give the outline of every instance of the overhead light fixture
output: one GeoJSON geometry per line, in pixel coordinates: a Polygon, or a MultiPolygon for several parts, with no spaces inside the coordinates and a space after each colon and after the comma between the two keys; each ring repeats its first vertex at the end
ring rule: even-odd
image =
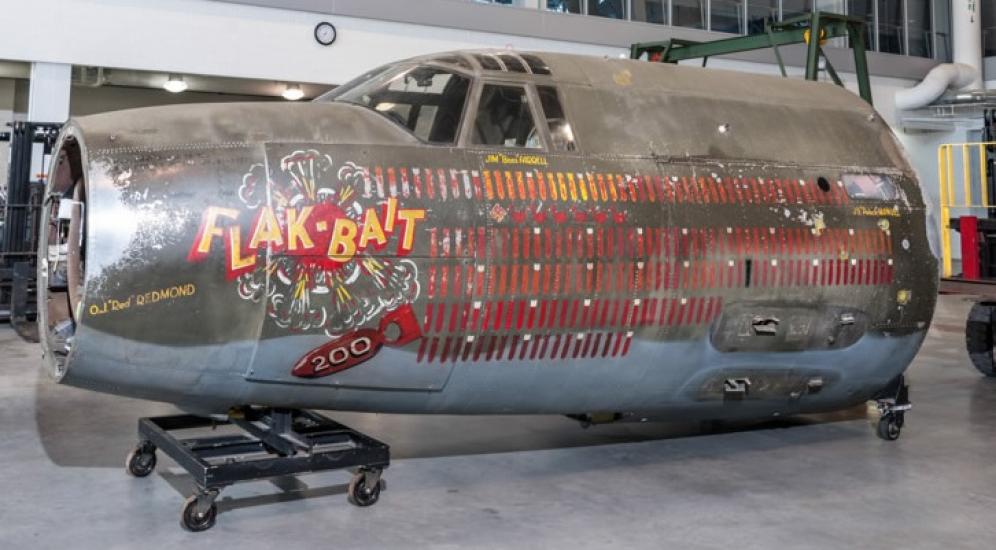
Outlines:
{"type": "Polygon", "coordinates": [[[163,88],[169,92],[174,93],[180,93],[188,89],[188,84],[184,80],[182,76],[173,75],[169,75],[168,80],[164,83],[163,88]]]}
{"type": "Polygon", "coordinates": [[[304,93],[298,84],[288,84],[282,93],[283,98],[289,101],[296,101],[301,99],[304,97],[304,93]]]}

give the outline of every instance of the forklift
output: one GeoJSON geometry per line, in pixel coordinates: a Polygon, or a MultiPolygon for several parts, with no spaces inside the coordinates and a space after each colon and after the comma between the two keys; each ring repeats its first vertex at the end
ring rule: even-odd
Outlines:
{"type": "Polygon", "coordinates": [[[24,122],[10,123],[10,130],[0,134],[0,141],[8,142],[10,150],[7,187],[0,190],[0,271],[0,322],[9,322],[19,336],[30,341],[37,341],[38,337],[35,322],[37,314],[36,293],[37,241],[46,175],[42,173],[32,173],[35,166],[47,167],[61,124],[24,122]]]}

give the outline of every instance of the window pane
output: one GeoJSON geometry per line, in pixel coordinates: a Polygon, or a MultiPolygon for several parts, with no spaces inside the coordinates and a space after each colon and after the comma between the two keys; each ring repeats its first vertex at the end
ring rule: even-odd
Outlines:
{"type": "Polygon", "coordinates": [[[800,16],[810,14],[813,10],[813,0],[783,0],[783,20],[786,20],[800,16]]]}
{"type": "Polygon", "coordinates": [[[588,0],[588,11],[589,15],[593,15],[619,19],[625,19],[625,13],[624,0],[588,0]]]}
{"type": "MultiPolygon", "coordinates": [[[[981,12],[983,31],[983,47],[985,56],[996,56],[996,6],[991,2],[982,1],[981,4],[981,12]]],[[[940,16],[935,26],[937,33],[947,29],[948,23],[942,26],[940,16]]],[[[937,5],[937,10],[941,7],[937,5]]]]}
{"type": "Polygon", "coordinates": [[[847,0],[847,11],[848,15],[864,19],[865,23],[865,46],[867,51],[873,51],[875,47],[873,39],[873,32],[875,28],[874,11],[874,0],[847,0]]]}
{"type": "Polygon", "coordinates": [[[672,25],[683,27],[705,29],[706,15],[706,0],[672,0],[672,25]]]}
{"type": "Polygon", "coordinates": [[[749,0],[747,4],[747,18],[748,34],[756,34],[763,33],[765,29],[765,22],[778,21],[778,0],[749,0]]]}
{"type": "Polygon", "coordinates": [[[744,30],[743,16],[743,0],[712,0],[711,13],[711,31],[739,34],[743,34],[744,30]]]}
{"type": "Polygon", "coordinates": [[[901,192],[897,185],[892,181],[890,177],[885,175],[863,174],[844,174],[842,178],[846,191],[851,198],[858,199],[868,199],[890,201],[898,200],[902,198],[901,192]]]}
{"type": "Polygon", "coordinates": [[[501,70],[501,66],[498,62],[496,58],[489,54],[474,54],[475,59],[478,61],[484,70],[501,70]]]}
{"type": "MultiPolygon", "coordinates": [[[[935,45],[936,51],[934,56],[938,61],[947,62],[951,61],[951,34],[950,3],[943,0],[935,0],[934,5],[934,17],[935,45]]],[[[984,31],[983,38],[984,42],[987,36],[996,39],[996,35],[992,34],[991,30],[988,34],[984,31]]],[[[996,42],[990,42],[994,48],[996,48],[996,42]]],[[[983,16],[985,16],[986,7],[983,7],[983,16]]],[[[995,51],[987,55],[996,55],[995,51]]],[[[983,25],[985,29],[985,19],[983,19],[983,25]]]]}
{"type": "Polygon", "coordinates": [[[815,0],[815,10],[831,13],[845,14],[845,0],[815,0]]]}
{"type": "Polygon", "coordinates": [[[519,55],[525,60],[533,74],[551,75],[551,72],[548,66],[537,56],[523,53],[519,55]]]}
{"type": "Polygon", "coordinates": [[[525,88],[518,86],[495,85],[489,84],[483,87],[473,132],[473,144],[514,147],[541,148],[541,144],[529,106],[525,88]]]}
{"type": "Polygon", "coordinates": [[[572,129],[565,115],[557,93],[556,88],[547,86],[537,86],[544,114],[547,120],[553,148],[559,151],[576,151],[576,146],[572,129]]]}
{"type": "Polygon", "coordinates": [[[581,13],[581,0],[547,0],[546,4],[547,10],[568,13],[581,13]]]}
{"type": "Polygon", "coordinates": [[[907,0],[907,23],[909,35],[909,55],[923,57],[933,57],[932,44],[931,5],[930,0],[907,0]]]}
{"type": "Polygon", "coordinates": [[[524,65],[515,57],[509,54],[498,54],[499,58],[505,66],[507,70],[511,72],[526,73],[527,71],[524,65]]]}
{"type": "Polygon", "coordinates": [[[463,76],[437,67],[421,66],[412,68],[394,76],[387,73],[366,83],[358,85],[336,96],[335,100],[359,104],[369,107],[411,132],[422,140],[434,143],[454,143],[471,80],[463,76]]]}
{"type": "Polygon", "coordinates": [[[330,102],[334,100],[339,96],[355,88],[368,83],[375,79],[382,78],[389,69],[394,69],[395,65],[385,65],[372,70],[365,73],[360,76],[325,93],[315,99],[316,102],[330,102]]]}
{"type": "Polygon", "coordinates": [[[633,0],[632,5],[633,12],[632,19],[636,21],[641,21],[662,24],[666,24],[666,18],[667,0],[633,0]]]}
{"type": "Polygon", "coordinates": [[[470,64],[461,56],[455,55],[442,55],[437,57],[432,58],[431,60],[436,62],[453,64],[465,69],[471,70],[472,68],[470,64]]]}
{"type": "Polygon", "coordinates": [[[422,105],[419,109],[414,119],[414,133],[427,141],[432,129],[432,125],[438,113],[438,107],[430,105],[422,105]]]}
{"type": "Polygon", "coordinates": [[[878,13],[879,51],[883,52],[900,54],[904,54],[903,41],[903,35],[902,0],[878,0],[878,13]]]}

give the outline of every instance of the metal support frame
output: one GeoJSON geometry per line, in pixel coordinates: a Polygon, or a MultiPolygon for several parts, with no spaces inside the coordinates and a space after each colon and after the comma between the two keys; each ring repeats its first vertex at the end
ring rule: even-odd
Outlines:
{"type": "Polygon", "coordinates": [[[294,409],[253,407],[248,406],[231,410],[227,418],[220,420],[187,414],[139,419],[138,425],[139,442],[126,459],[126,470],[135,477],[146,477],[155,469],[157,450],[162,450],[191,475],[196,486],[194,494],[187,498],[181,512],[181,526],[193,532],[203,531],[214,526],[217,511],[215,502],[224,488],[234,483],[329,470],[352,469],[354,473],[347,490],[349,501],[356,506],[365,507],[376,503],[383,488],[382,471],[389,466],[389,449],[387,445],[314,412],[294,409]],[[225,425],[237,426],[243,433],[207,436],[194,435],[179,439],[174,432],[193,429],[216,428],[225,425]]]}
{"type": "Polygon", "coordinates": [[[704,67],[708,57],[769,48],[773,49],[783,76],[787,74],[778,47],[785,45],[805,43],[807,47],[805,78],[814,81],[818,79],[820,57],[824,59],[828,75],[836,84],[844,86],[822,48],[822,42],[837,37],[848,37],[851,41],[860,96],[869,104],[873,104],[867,61],[866,46],[864,42],[864,19],[817,11],[810,15],[794,18],[778,23],[767,23],[763,33],[708,42],[697,42],[686,40],[674,39],[657,42],[636,43],[631,46],[630,57],[637,60],[645,53],[650,61],[677,63],[682,60],[702,58],[704,67]]]}
{"type": "Polygon", "coordinates": [[[227,486],[239,482],[330,470],[354,468],[381,470],[389,466],[389,446],[312,411],[283,409],[248,408],[239,411],[222,421],[193,415],[182,415],[141,418],[138,423],[140,445],[150,445],[164,452],[192,476],[201,493],[218,492],[227,486]],[[245,431],[247,435],[226,435],[181,439],[170,433],[180,430],[214,427],[233,424],[245,431]]]}

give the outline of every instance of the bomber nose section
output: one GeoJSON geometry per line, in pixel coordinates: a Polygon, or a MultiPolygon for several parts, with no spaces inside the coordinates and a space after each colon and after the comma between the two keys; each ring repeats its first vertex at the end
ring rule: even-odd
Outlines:
{"type": "Polygon", "coordinates": [[[207,291],[217,282],[197,277],[210,268],[175,270],[186,255],[186,239],[203,205],[220,197],[231,198],[226,186],[237,186],[251,166],[264,165],[263,155],[268,143],[361,143],[404,144],[415,140],[387,119],[362,107],[338,103],[278,104],[235,103],[155,107],[114,112],[74,119],[65,125],[56,145],[40,225],[38,274],[39,334],[47,364],[56,379],[62,380],[72,364],[81,376],[94,362],[131,364],[140,359],[99,344],[105,336],[121,337],[126,341],[180,341],[188,345],[203,343],[203,335],[252,341],[259,337],[258,303],[252,301],[253,310],[232,322],[207,291]],[[180,299],[216,326],[216,332],[191,331],[186,307],[158,308],[159,315],[142,314],[152,309],[135,306],[176,304],[180,299]]]}

